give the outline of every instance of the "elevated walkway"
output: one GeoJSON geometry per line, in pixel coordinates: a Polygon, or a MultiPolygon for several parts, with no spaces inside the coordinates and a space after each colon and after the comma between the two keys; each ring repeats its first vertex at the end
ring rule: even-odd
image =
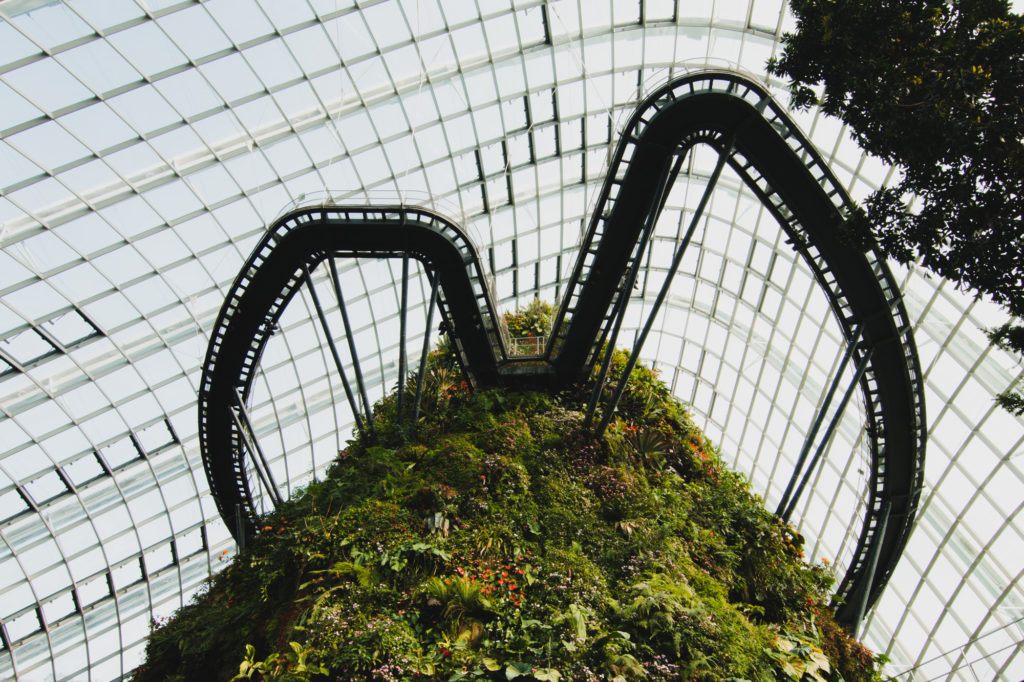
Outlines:
{"type": "Polygon", "coordinates": [[[764,203],[814,274],[863,371],[859,381],[868,421],[865,431],[872,459],[867,509],[854,557],[838,589],[840,619],[855,624],[859,609],[875,601],[889,578],[912,528],[922,484],[925,441],[924,390],[910,324],[892,276],[878,253],[856,254],[843,244],[837,231],[850,200],[807,140],[761,86],[736,74],[708,72],[677,79],[658,90],[640,104],[621,137],[544,353],[533,357],[515,357],[473,243],[458,226],[431,210],[411,206],[353,207],[326,205],[295,209],[277,220],[259,243],[232,286],[214,328],[204,366],[199,398],[199,430],[204,465],[219,511],[238,538],[252,532],[255,509],[250,473],[254,466],[264,486],[277,490],[246,421],[245,406],[261,355],[286,305],[309,278],[310,270],[325,259],[367,257],[417,259],[436,283],[438,308],[468,379],[475,386],[511,384],[560,389],[587,376],[625,307],[644,252],[644,244],[679,169],[680,159],[697,144],[711,145],[764,203]]]}

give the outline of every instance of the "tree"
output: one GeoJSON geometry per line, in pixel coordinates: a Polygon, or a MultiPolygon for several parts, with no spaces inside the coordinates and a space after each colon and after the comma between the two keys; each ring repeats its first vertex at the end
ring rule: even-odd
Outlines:
{"type": "MultiPolygon", "coordinates": [[[[898,168],[902,175],[897,184],[879,189],[853,211],[844,228],[852,243],[864,248],[876,243],[886,255],[904,264],[919,260],[924,267],[978,294],[987,294],[1015,317],[1024,316],[1024,118],[1024,17],[1011,13],[1007,0],[791,0],[790,7],[797,20],[796,31],[783,36],[784,53],[767,64],[770,73],[791,79],[792,104],[800,109],[816,105],[848,125],[861,148],[898,168]]],[[[995,344],[1024,354],[1024,327],[1015,321],[989,334],[995,344]]],[[[998,398],[1003,406],[1019,415],[1024,413],[1024,397],[1012,392],[998,398]]]]}
{"type": "MultiPolygon", "coordinates": [[[[766,682],[785,679],[879,682],[878,660],[837,623],[830,609],[832,572],[825,560],[812,566],[803,562],[803,536],[765,509],[742,475],[728,470],[718,452],[650,368],[636,366],[613,423],[600,439],[585,427],[581,407],[592,391],[588,381],[555,395],[507,388],[449,392],[443,382],[427,388],[432,395],[415,430],[399,422],[395,390],[374,405],[375,438],[358,433],[326,473],[255,524],[259,531],[197,597],[170,619],[154,625],[135,682],[206,679],[296,682],[393,680],[399,682],[611,680],[655,682],[738,679],[766,682]]],[[[612,367],[624,370],[627,352],[614,351],[612,367]]],[[[430,354],[427,374],[432,377],[443,355],[430,354]]],[[[399,385],[411,401],[416,384],[412,379],[399,385]]]]}

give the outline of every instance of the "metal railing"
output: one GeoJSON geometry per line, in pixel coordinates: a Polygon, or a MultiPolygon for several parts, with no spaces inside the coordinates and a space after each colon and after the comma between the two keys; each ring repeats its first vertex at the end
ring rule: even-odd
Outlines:
{"type": "Polygon", "coordinates": [[[547,336],[529,336],[525,337],[511,337],[511,343],[509,353],[510,357],[533,356],[539,356],[544,354],[548,338],[547,336]]]}

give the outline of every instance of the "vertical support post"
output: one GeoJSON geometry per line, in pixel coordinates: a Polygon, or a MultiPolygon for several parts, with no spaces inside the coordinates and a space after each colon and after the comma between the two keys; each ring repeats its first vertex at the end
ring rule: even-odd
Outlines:
{"type": "Polygon", "coordinates": [[[719,151],[717,163],[692,217],[686,233],[674,256],[672,263],[654,303],[650,314],[634,344],[631,354],[621,375],[612,398],[595,433],[598,438],[603,434],[609,423],[631,373],[638,359],[639,353],[667,294],[674,276],[680,265],[685,251],[688,247],[700,219],[708,203],[726,162],[732,151],[732,141],[719,151]]]}
{"type": "Polygon", "coordinates": [[[399,360],[397,398],[397,423],[401,429],[403,423],[405,380],[407,369],[406,346],[408,295],[408,282],[409,258],[407,253],[403,253],[402,260],[402,275],[400,309],[400,319],[399,360]]]}
{"type": "Polygon", "coordinates": [[[799,455],[792,475],[776,510],[776,516],[782,516],[789,503],[795,483],[802,470],[807,456],[823,421],[840,382],[842,374],[849,362],[857,345],[859,344],[864,325],[860,323],[855,329],[853,334],[847,345],[824,400],[806,437],[799,455]]]}
{"type": "Polygon", "coordinates": [[[371,437],[376,438],[373,425],[372,410],[368,397],[355,344],[351,326],[342,294],[337,269],[333,258],[328,258],[328,263],[332,278],[332,282],[342,318],[355,376],[357,388],[361,396],[368,429],[371,437]]]}
{"type": "MultiPolygon", "coordinates": [[[[854,637],[860,638],[861,634],[861,625],[865,613],[876,571],[882,542],[873,542],[873,544],[868,566],[868,572],[863,591],[859,597],[853,623],[854,637]]],[[[875,537],[884,537],[891,509],[891,500],[886,499],[882,505],[877,529],[874,533],[875,537]]]]}
{"type": "Polygon", "coordinates": [[[854,390],[866,371],[874,350],[870,347],[859,362],[854,376],[850,382],[830,423],[818,446],[812,459],[800,483],[782,514],[782,519],[788,522],[802,493],[816,468],[833,433],[843,415],[854,390]]]}
{"type": "Polygon", "coordinates": [[[246,542],[246,535],[244,518],[242,514],[242,507],[241,503],[235,503],[235,512],[236,540],[239,553],[244,551],[246,542]]]}
{"type": "Polygon", "coordinates": [[[438,295],[438,283],[436,275],[432,276],[428,273],[428,278],[431,283],[431,296],[428,306],[427,319],[421,355],[413,413],[412,423],[414,430],[418,421],[425,378],[426,367],[430,344],[430,337],[433,326],[433,317],[438,295]]]}

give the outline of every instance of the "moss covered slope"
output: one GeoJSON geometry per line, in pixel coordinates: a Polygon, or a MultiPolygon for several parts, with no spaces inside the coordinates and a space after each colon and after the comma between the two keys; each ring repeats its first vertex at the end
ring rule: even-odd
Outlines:
{"type": "MultiPolygon", "coordinates": [[[[831,620],[828,608],[828,567],[802,564],[801,537],[766,511],[740,476],[724,469],[717,454],[651,371],[637,367],[606,439],[595,441],[583,429],[579,395],[558,396],[493,390],[470,393],[448,365],[434,357],[419,424],[402,429],[394,423],[394,394],[376,406],[376,442],[361,436],[339,455],[326,480],[314,484],[261,523],[262,531],[198,599],[153,631],[138,679],[413,680],[675,680],[876,679],[870,653],[848,638],[831,620]]],[[[620,369],[626,357],[619,351],[613,361],[620,369]]]]}

